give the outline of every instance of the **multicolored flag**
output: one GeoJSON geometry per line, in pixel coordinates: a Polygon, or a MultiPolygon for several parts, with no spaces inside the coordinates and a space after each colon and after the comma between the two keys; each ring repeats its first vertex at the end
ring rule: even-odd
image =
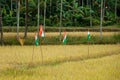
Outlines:
{"type": "Polygon", "coordinates": [[[88,35],[87,38],[89,42],[91,37],[90,35],[90,32],[88,30],[88,35]]]}
{"type": "Polygon", "coordinates": [[[35,34],[35,45],[38,46],[39,44],[38,36],[36,32],[35,34]]]}
{"type": "Polygon", "coordinates": [[[63,43],[66,44],[67,42],[67,36],[66,31],[64,34],[63,43]]]}
{"type": "Polygon", "coordinates": [[[40,37],[44,37],[45,36],[44,33],[42,25],[40,25],[40,37]]]}

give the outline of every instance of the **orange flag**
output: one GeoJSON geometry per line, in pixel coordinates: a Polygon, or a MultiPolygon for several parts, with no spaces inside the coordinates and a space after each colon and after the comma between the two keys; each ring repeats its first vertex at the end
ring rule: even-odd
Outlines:
{"type": "Polygon", "coordinates": [[[42,25],[40,25],[40,36],[43,37],[44,37],[44,33],[42,25]]]}

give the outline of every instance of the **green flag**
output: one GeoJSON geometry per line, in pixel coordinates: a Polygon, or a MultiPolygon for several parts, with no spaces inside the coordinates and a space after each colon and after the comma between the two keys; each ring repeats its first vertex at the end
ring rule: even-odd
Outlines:
{"type": "Polygon", "coordinates": [[[67,42],[67,38],[66,31],[64,34],[63,43],[66,44],[67,42]]]}
{"type": "Polygon", "coordinates": [[[39,45],[37,33],[35,35],[35,45],[38,46],[39,45]]]}
{"type": "Polygon", "coordinates": [[[89,42],[91,37],[90,35],[90,32],[88,30],[88,35],[87,38],[89,42]]]}

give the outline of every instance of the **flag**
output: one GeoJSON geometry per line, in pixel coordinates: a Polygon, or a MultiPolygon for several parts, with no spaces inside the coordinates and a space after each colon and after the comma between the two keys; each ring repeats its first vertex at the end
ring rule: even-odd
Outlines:
{"type": "Polygon", "coordinates": [[[35,34],[35,45],[38,46],[39,44],[38,40],[39,42],[38,37],[37,33],[35,33],[35,34]]]}
{"type": "Polygon", "coordinates": [[[90,40],[91,36],[90,37],[90,32],[88,30],[88,37],[87,35],[88,42],[90,40]]]}
{"type": "Polygon", "coordinates": [[[63,43],[66,44],[67,42],[67,36],[66,31],[64,34],[63,43]]]}
{"type": "Polygon", "coordinates": [[[44,32],[41,24],[40,27],[40,36],[42,37],[46,36],[44,34],[44,32]]]}

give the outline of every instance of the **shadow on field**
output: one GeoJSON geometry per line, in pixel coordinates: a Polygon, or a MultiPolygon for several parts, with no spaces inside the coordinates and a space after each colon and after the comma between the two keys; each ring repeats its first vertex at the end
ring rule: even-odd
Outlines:
{"type": "Polygon", "coordinates": [[[120,51],[119,51],[115,53],[102,54],[100,55],[89,56],[91,55],[82,57],[80,56],[76,57],[72,57],[72,56],[68,58],[58,59],[60,60],[48,61],[44,61],[43,63],[39,62],[34,62],[26,63],[22,64],[24,63],[8,63],[14,67],[6,68],[8,69],[1,71],[0,69],[0,72],[7,74],[9,74],[9,71],[11,75],[11,71],[14,75],[14,71],[18,71],[18,73],[20,69],[20,71],[23,70],[27,70],[39,67],[42,66],[40,67],[45,66],[56,66],[66,62],[72,62],[76,61],[74,62],[79,61],[84,61],[92,59],[97,59],[109,56],[115,55],[119,55],[120,53],[120,51]]]}
{"type": "Polygon", "coordinates": [[[27,68],[34,68],[40,66],[56,66],[63,63],[68,62],[81,61],[83,61],[93,59],[97,59],[109,56],[115,55],[119,55],[120,53],[120,52],[115,52],[117,53],[112,53],[99,55],[93,56],[86,56],[82,57],[80,56],[76,57],[72,57],[72,56],[69,58],[65,58],[60,60],[48,61],[44,61],[42,64],[41,62],[29,63],[27,66],[27,68]]]}
{"type": "Polygon", "coordinates": [[[15,64],[9,63],[14,66],[6,69],[7,70],[1,70],[3,71],[0,70],[1,73],[0,72],[0,76],[1,74],[7,76],[5,75],[7,75],[11,76],[9,75],[14,76],[12,75],[16,76],[16,73],[18,75],[22,75],[23,73],[29,75],[33,75],[33,71],[30,70],[32,69],[40,67],[41,67],[45,66],[43,67],[51,66],[56,66],[66,62],[70,62],[83,61],[94,59],[98,59],[109,56],[118,55],[120,54],[120,51],[119,51],[115,53],[111,53],[99,55],[94,56],[96,55],[92,56],[88,56],[80,57],[81,56],[75,57],[71,57],[58,60],[50,61],[44,61],[43,63],[39,62],[34,62],[36,63],[32,62],[23,64],[21,63],[13,63],[15,64]],[[26,70],[28,71],[25,71],[26,70]]]}

